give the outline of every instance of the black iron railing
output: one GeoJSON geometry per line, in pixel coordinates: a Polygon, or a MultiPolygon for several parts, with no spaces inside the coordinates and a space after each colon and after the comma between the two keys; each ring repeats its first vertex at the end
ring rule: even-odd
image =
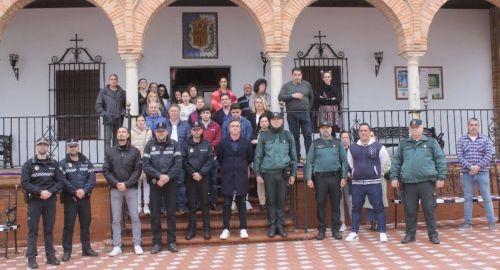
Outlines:
{"type": "MultiPolygon", "coordinates": [[[[50,151],[54,159],[61,159],[65,154],[65,140],[69,137],[78,137],[81,142],[81,151],[90,158],[94,164],[102,164],[104,160],[104,130],[102,124],[102,118],[97,115],[70,115],[66,116],[38,116],[16,117],[0,117],[0,135],[12,135],[12,159],[14,167],[20,167],[30,157],[34,154],[35,142],[38,137],[45,136],[51,141],[50,151]]],[[[443,150],[448,157],[453,158],[456,154],[455,145],[458,137],[467,132],[467,120],[471,117],[476,117],[480,122],[480,133],[487,135],[495,145],[495,135],[496,125],[494,119],[494,111],[490,109],[434,109],[421,112],[421,116],[425,127],[434,128],[436,135],[443,133],[444,146],[443,150]]],[[[412,116],[407,110],[388,110],[356,111],[340,111],[340,129],[350,131],[352,139],[356,138],[355,133],[360,123],[366,122],[380,132],[386,132],[390,133],[393,128],[407,128],[412,116]]],[[[401,138],[397,136],[385,136],[381,133],[381,140],[389,146],[389,151],[394,151],[397,144],[401,138]]],[[[123,126],[129,126],[129,118],[125,118],[123,126]]],[[[313,117],[313,126],[317,126],[317,120],[313,117]]],[[[313,139],[319,137],[318,133],[313,133],[313,139]]],[[[307,153],[302,142],[302,153],[307,153]]]]}

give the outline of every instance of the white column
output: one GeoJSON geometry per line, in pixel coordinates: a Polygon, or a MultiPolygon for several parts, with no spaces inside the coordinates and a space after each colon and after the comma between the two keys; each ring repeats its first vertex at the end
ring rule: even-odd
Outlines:
{"type": "Polygon", "coordinates": [[[402,55],[407,59],[408,79],[408,92],[409,110],[416,111],[420,110],[420,99],[419,76],[419,59],[425,53],[419,52],[408,52],[402,55]]]}
{"type": "Polygon", "coordinates": [[[139,54],[122,54],[121,57],[124,60],[126,68],[126,97],[127,105],[130,104],[130,114],[134,116],[138,114],[139,110],[138,105],[138,89],[137,91],[138,71],[137,65],[141,55],[139,54]]]}
{"type": "Polygon", "coordinates": [[[278,98],[279,93],[281,89],[283,82],[283,70],[282,72],[283,60],[287,53],[268,53],[268,57],[270,61],[271,65],[271,81],[270,85],[271,91],[271,109],[274,113],[280,110],[278,98]]]}

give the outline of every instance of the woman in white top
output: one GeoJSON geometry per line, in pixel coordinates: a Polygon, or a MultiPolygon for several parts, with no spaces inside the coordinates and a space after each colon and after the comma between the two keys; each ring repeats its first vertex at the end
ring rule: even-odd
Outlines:
{"type": "Polygon", "coordinates": [[[180,110],[180,119],[184,121],[187,121],[192,112],[196,110],[196,106],[194,104],[190,103],[191,99],[190,95],[188,91],[184,91],[182,94],[182,102],[183,103],[179,104],[180,110]]]}
{"type": "MultiPolygon", "coordinates": [[[[136,119],[136,126],[131,129],[131,145],[137,148],[140,152],[142,157],[144,152],[144,148],[146,144],[152,137],[152,131],[146,127],[146,123],[144,115],[138,115],[136,119]]],[[[146,177],[144,173],[142,173],[139,180],[138,185],[138,213],[141,213],[144,209],[144,214],[148,215],[151,213],[149,207],[150,187],[147,182],[146,177]],[[144,189],[144,208],[142,208],[142,195],[144,189]]]]}

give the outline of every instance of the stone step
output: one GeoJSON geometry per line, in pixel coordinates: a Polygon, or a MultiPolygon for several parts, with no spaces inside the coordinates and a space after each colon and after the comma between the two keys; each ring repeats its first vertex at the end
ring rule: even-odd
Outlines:
{"type": "MultiPolygon", "coordinates": [[[[247,220],[247,229],[267,229],[268,225],[267,219],[257,219],[255,220],[247,220]]],[[[222,231],[223,227],[223,223],[222,219],[218,220],[210,220],[210,226],[212,231],[222,231]]],[[[188,228],[188,221],[182,221],[180,222],[176,220],[176,231],[180,233],[185,234],[188,228]]],[[[144,236],[151,235],[151,224],[142,222],[141,225],[141,231],[144,236]]],[[[240,224],[237,215],[232,215],[230,225],[231,229],[238,230],[240,224]]],[[[131,235],[132,229],[132,224],[128,222],[122,232],[127,235],[131,235]]],[[[162,231],[166,232],[167,226],[166,219],[162,218],[161,222],[162,231]]],[[[289,227],[293,225],[293,221],[288,217],[285,221],[285,226],[289,227]]],[[[197,227],[198,229],[202,228],[202,220],[198,218],[197,223],[197,227]]]]}
{"type": "MultiPolygon", "coordinates": [[[[273,238],[269,238],[267,235],[267,229],[248,229],[249,239],[240,239],[238,229],[230,229],[231,235],[227,240],[220,240],[219,237],[221,230],[213,230],[211,240],[204,240],[202,230],[197,230],[194,238],[190,240],[185,240],[184,234],[177,233],[176,243],[180,249],[191,246],[207,246],[230,245],[271,242],[294,241],[311,240],[315,238],[317,233],[315,230],[310,230],[306,233],[302,230],[296,230],[287,228],[288,235],[285,239],[277,235],[273,238]]],[[[132,237],[128,235],[122,237],[122,248],[126,251],[132,251],[132,237]]],[[[149,252],[152,245],[152,236],[143,236],[141,244],[145,251],[145,252],[149,252]]],[[[162,244],[163,250],[166,250],[166,232],[163,231],[162,240],[162,244]]],[[[112,247],[112,241],[110,240],[105,241],[106,250],[110,251],[112,247]]]]}

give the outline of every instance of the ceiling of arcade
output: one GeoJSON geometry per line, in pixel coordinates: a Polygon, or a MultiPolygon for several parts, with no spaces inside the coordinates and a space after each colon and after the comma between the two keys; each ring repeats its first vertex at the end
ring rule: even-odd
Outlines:
{"type": "Polygon", "coordinates": [[[403,54],[407,52],[425,52],[427,48],[427,36],[432,20],[440,8],[488,9],[494,6],[500,7],[500,0],[475,1],[465,0],[403,0],[399,1],[387,0],[267,0],[149,0],[76,0],[69,1],[60,0],[6,0],[0,2],[0,42],[3,33],[9,22],[21,9],[25,8],[90,7],[95,6],[100,8],[112,23],[117,36],[119,52],[122,55],[135,55],[139,58],[142,54],[144,36],[151,22],[159,11],[169,6],[239,6],[248,12],[254,20],[261,34],[264,50],[269,53],[288,53],[290,38],[295,22],[303,10],[309,6],[326,7],[373,7],[380,11],[391,24],[399,46],[399,53],[403,54]]]}

